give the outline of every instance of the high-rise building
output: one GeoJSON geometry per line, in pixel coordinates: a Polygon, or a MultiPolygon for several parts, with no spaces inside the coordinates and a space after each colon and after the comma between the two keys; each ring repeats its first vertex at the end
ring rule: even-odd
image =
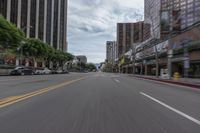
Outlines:
{"type": "Polygon", "coordinates": [[[0,0],[0,14],[4,16],[7,20],[15,24],[16,24],[17,27],[22,29],[25,33],[27,38],[36,38],[41,40],[49,44],[55,48],[63,51],[67,51],[67,12],[68,0],[0,0]]]}
{"type": "Polygon", "coordinates": [[[151,24],[151,33],[152,37],[159,39],[165,38],[165,37],[169,35],[170,32],[175,31],[179,31],[184,29],[190,26],[199,21],[200,21],[200,1],[198,0],[145,0],[145,7],[144,14],[145,23],[147,23],[151,24]]]}
{"type": "Polygon", "coordinates": [[[166,1],[162,0],[161,5],[161,10],[162,12],[167,10],[169,13],[169,17],[170,27],[171,25],[170,30],[183,29],[187,27],[192,25],[197,22],[200,21],[200,1],[198,0],[176,0],[166,1]]]}
{"type": "Polygon", "coordinates": [[[115,60],[118,58],[117,55],[117,45],[116,41],[107,41],[106,44],[106,58],[109,63],[114,64],[115,60]]]}
{"type": "Polygon", "coordinates": [[[141,22],[131,23],[118,23],[117,26],[117,38],[118,52],[118,56],[119,58],[131,49],[134,43],[137,43],[142,42],[150,38],[150,24],[147,24],[142,21],[141,22]]]}
{"type": "Polygon", "coordinates": [[[151,26],[151,36],[154,38],[160,38],[160,14],[161,0],[145,0],[144,3],[144,19],[145,23],[149,23],[151,26]]]}

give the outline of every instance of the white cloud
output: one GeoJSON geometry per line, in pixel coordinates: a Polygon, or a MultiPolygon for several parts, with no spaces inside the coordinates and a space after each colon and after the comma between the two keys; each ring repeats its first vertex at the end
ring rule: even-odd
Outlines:
{"type": "Polygon", "coordinates": [[[68,34],[69,52],[70,52],[76,55],[87,55],[89,62],[100,62],[104,61],[106,54],[106,48],[105,43],[109,40],[116,40],[116,22],[134,22],[142,19],[143,9],[143,0],[69,0],[69,4],[68,29],[68,34]]]}

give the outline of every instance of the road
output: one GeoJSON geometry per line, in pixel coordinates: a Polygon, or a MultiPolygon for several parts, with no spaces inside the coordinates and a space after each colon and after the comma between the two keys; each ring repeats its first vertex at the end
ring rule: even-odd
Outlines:
{"type": "Polygon", "coordinates": [[[32,76],[0,77],[0,133],[200,133],[200,90],[156,83],[155,82],[138,79],[127,75],[99,73],[72,73],[65,75],[44,75],[32,76]]]}

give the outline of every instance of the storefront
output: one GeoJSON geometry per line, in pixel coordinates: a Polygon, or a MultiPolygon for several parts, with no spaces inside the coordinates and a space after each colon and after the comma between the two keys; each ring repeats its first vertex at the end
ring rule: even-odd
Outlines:
{"type": "Polygon", "coordinates": [[[195,25],[187,29],[180,34],[176,35],[177,36],[172,37],[170,47],[173,51],[172,64],[172,74],[176,73],[174,72],[179,72],[182,77],[197,78],[199,78],[200,76],[200,33],[200,24],[195,25]]]}
{"type": "MultiPolygon", "coordinates": [[[[198,52],[198,50],[196,51],[191,51],[189,54],[189,60],[188,75],[189,78],[200,78],[200,49],[198,52]]],[[[184,76],[184,68],[185,70],[184,66],[185,56],[184,58],[182,54],[182,57],[180,54],[179,57],[173,57],[172,60],[172,74],[176,72],[178,72],[183,78],[184,76]]]]}
{"type": "Polygon", "coordinates": [[[137,66],[138,72],[142,74],[149,75],[156,75],[156,62],[158,61],[159,66],[158,71],[160,74],[161,69],[166,69],[167,67],[167,53],[169,44],[169,40],[168,40],[161,42],[156,45],[157,46],[152,45],[151,47],[148,47],[144,45],[144,49],[143,47],[142,50],[136,54],[136,59],[139,60],[140,60],[140,66],[137,66]],[[158,56],[158,60],[155,59],[156,55],[157,52],[158,56]]]}

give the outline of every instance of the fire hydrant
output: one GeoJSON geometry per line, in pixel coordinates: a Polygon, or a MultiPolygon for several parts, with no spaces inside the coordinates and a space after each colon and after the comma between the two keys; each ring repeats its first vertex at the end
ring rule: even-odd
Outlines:
{"type": "Polygon", "coordinates": [[[181,75],[177,72],[175,72],[173,76],[174,81],[175,80],[179,80],[180,76],[181,75]]]}

